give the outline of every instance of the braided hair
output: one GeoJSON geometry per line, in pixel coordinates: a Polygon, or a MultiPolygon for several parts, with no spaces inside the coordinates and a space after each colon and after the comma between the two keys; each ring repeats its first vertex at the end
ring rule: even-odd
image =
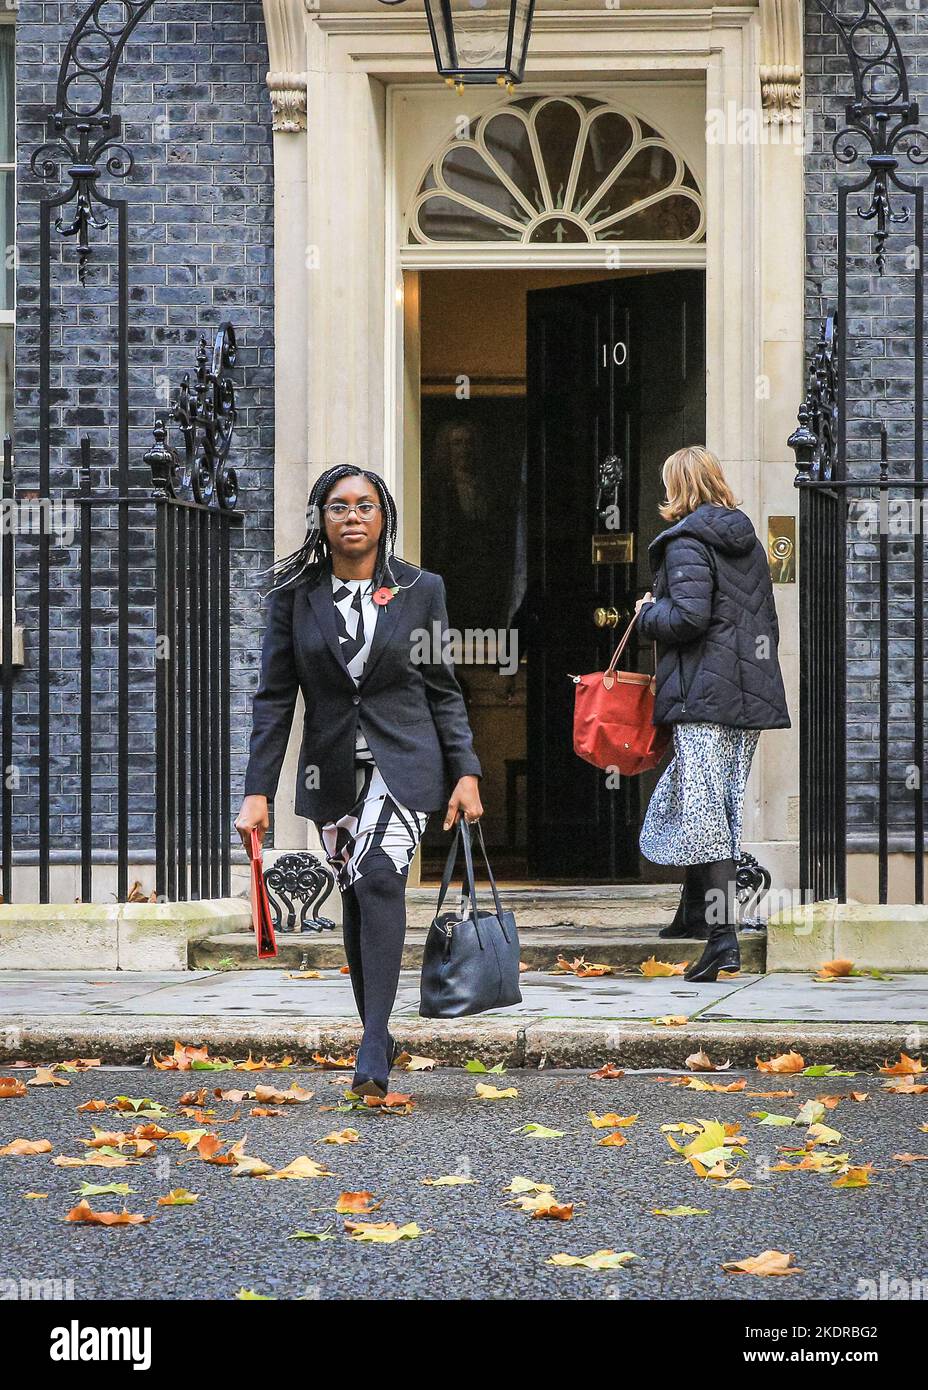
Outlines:
{"type": "Polygon", "coordinates": [[[314,482],[309,495],[306,512],[307,531],[304,541],[298,549],[271,566],[274,583],[269,592],[299,580],[315,578],[322,570],[331,568],[331,549],[325,532],[323,507],[330,492],[337,483],[348,477],[364,477],[374,485],[382,511],[383,522],[378,543],[372,586],[375,591],[388,581],[392,587],[398,583],[390,565],[394,557],[394,547],[397,529],[397,510],[395,502],[382,477],[376,473],[353,465],[343,464],[330,467],[314,482]]]}

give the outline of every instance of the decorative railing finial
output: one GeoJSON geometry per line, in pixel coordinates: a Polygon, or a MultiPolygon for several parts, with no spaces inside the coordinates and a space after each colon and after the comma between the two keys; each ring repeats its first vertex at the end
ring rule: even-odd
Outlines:
{"type": "Polygon", "coordinates": [[[143,458],[151,469],[155,490],[168,496],[226,510],[234,509],[238,501],[237,471],[227,462],[237,416],[233,381],[227,373],[235,366],[237,350],[234,328],[227,321],[217,331],[211,356],[205,338],[201,337],[196,354],[197,363],[192,382],[190,373],[185,373],[166,418],[157,418],[153,431],[155,443],[143,458]],[[171,422],[179,427],[184,440],[183,457],[168,443],[168,426],[171,422]]]}

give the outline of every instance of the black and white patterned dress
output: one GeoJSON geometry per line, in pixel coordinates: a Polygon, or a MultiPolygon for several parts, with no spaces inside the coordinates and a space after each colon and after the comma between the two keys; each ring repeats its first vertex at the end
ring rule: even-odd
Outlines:
{"type": "MultiPolygon", "coordinates": [[[[343,892],[360,877],[376,869],[387,868],[405,874],[427,824],[428,814],[402,806],[390,793],[359,725],[355,749],[356,799],[351,809],[335,821],[315,822],[330,866],[336,871],[339,887],[343,892]]],[[[373,580],[341,579],[331,576],[337,630],[348,669],[357,685],[364,671],[380,608],[373,601],[373,580]]]]}
{"type": "Polygon", "coordinates": [[[657,782],[644,818],[639,839],[640,852],[652,863],[679,866],[703,864],[740,856],[744,793],[760,731],[707,722],[673,723],[674,757],[657,782]]]}

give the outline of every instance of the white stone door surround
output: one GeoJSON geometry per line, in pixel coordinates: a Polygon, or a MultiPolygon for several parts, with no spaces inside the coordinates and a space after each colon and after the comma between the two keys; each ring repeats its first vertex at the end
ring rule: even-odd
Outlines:
{"type": "MultiPolygon", "coordinates": [[[[421,4],[390,7],[366,0],[264,0],[272,62],[268,78],[275,112],[275,260],[277,371],[275,545],[280,555],[302,540],[305,499],[312,478],[337,461],[363,462],[384,473],[403,511],[403,304],[396,190],[396,96],[438,85],[421,4]]],[[[617,84],[704,84],[706,112],[716,114],[715,137],[705,141],[703,174],[707,225],[707,444],[718,453],[740,501],[764,539],[768,513],[796,513],[791,457],[785,445],[802,391],[802,268],[804,263],[801,146],[794,133],[799,93],[799,8],[796,0],[713,7],[684,4],[664,9],[562,4],[549,9],[542,0],[536,11],[524,92],[617,90],[617,84]]],[[[759,853],[782,885],[796,880],[797,754],[795,730],[766,733],[748,790],[744,846],[759,853]]],[[[797,586],[777,589],[781,621],[781,657],[795,725],[798,721],[797,586]]],[[[306,825],[286,812],[297,758],[294,738],[282,778],[278,808],[278,844],[306,844],[306,825]]],[[[438,87],[451,109],[478,112],[503,93],[469,88],[461,98],[438,87]]]]}

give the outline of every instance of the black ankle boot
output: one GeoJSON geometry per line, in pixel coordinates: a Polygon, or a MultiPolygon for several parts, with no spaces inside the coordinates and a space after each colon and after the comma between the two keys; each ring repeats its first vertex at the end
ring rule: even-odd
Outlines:
{"type": "Polygon", "coordinates": [[[707,939],[709,932],[705,914],[705,899],[703,895],[701,876],[702,865],[691,865],[686,867],[685,878],[678,907],[672,922],[659,930],[658,935],[664,939],[707,939]]]}
{"type": "Polygon", "coordinates": [[[687,870],[687,878],[683,886],[679,903],[674,917],[671,922],[659,930],[658,937],[665,939],[707,939],[709,930],[705,920],[704,903],[697,872],[702,866],[689,866],[687,870]]]}
{"type": "Polygon", "coordinates": [[[734,860],[730,858],[703,865],[702,880],[708,930],[707,945],[700,959],[685,972],[685,980],[693,982],[716,981],[721,971],[736,972],[741,968],[734,900],[736,867],[734,860]]]}

